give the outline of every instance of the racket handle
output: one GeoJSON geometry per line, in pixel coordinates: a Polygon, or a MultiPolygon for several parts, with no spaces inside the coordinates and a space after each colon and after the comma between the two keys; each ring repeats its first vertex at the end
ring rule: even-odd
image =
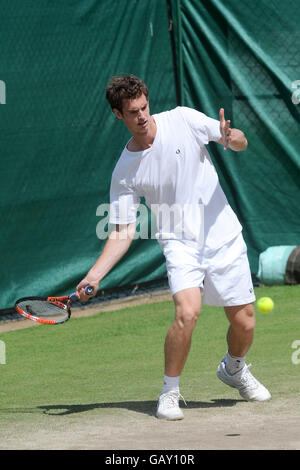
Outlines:
{"type": "MultiPolygon", "coordinates": [[[[94,293],[94,288],[91,286],[89,285],[84,288],[86,295],[92,295],[93,291],[94,293]]],[[[73,301],[76,300],[78,300],[78,298],[75,292],[73,293],[68,297],[73,301]]]]}

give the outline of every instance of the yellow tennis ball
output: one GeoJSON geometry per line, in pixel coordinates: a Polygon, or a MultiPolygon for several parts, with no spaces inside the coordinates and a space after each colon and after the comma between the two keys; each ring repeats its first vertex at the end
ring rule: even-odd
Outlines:
{"type": "Polygon", "coordinates": [[[274,303],[272,299],[269,297],[263,297],[259,299],[257,303],[258,309],[263,313],[268,313],[272,311],[274,307],[274,303]]]}

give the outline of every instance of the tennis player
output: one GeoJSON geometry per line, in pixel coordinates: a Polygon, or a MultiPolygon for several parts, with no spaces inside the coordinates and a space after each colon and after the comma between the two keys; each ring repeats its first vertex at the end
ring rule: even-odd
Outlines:
{"type": "Polygon", "coordinates": [[[246,355],[252,343],[255,325],[254,304],[255,298],[245,243],[242,234],[242,226],[228,202],[219,182],[217,173],[206,147],[212,141],[237,152],[244,151],[248,144],[244,132],[230,127],[230,120],[225,120],[223,108],[219,112],[219,121],[193,109],[180,107],[154,115],[150,115],[148,89],[141,80],[132,75],[112,77],[106,91],[106,97],[117,119],[124,122],[132,136],[125,146],[112,175],[110,195],[110,223],[115,224],[115,228],[108,239],[101,254],[86,276],[77,287],[77,295],[83,301],[88,300],[83,288],[89,284],[93,286],[96,294],[100,282],[128,250],[135,232],[136,214],[140,198],[144,197],[148,208],[173,207],[182,208],[182,214],[176,223],[157,222],[158,232],[156,236],[165,256],[170,289],[175,305],[175,318],[167,333],[164,346],[165,364],[163,385],[158,401],[156,416],[161,419],[178,420],[184,417],[180,406],[180,377],[190,351],[192,335],[203,304],[223,307],[229,322],[229,328],[226,336],[228,349],[217,370],[217,377],[226,384],[237,389],[246,401],[264,401],[270,399],[270,393],[251,373],[246,362],[246,355]]]}

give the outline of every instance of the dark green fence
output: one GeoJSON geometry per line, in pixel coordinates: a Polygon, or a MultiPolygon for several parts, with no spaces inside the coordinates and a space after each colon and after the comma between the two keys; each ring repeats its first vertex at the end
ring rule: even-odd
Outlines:
{"type": "MultiPolygon", "coordinates": [[[[298,54],[300,43],[298,20],[299,2],[254,1],[140,0],[39,0],[16,0],[12,2],[0,0],[0,34],[0,130],[1,220],[0,243],[1,269],[0,309],[10,308],[17,298],[26,295],[62,294],[72,291],[100,253],[105,241],[97,237],[96,228],[99,221],[98,206],[109,202],[110,177],[121,151],[129,136],[122,123],[115,120],[105,100],[105,88],[110,76],[121,73],[133,73],[145,80],[149,87],[151,112],[156,113],[182,104],[194,107],[217,119],[219,107],[223,106],[233,125],[244,130],[249,140],[249,149],[239,155],[211,145],[212,154],[224,189],[243,226],[253,273],[257,271],[259,253],[273,244],[300,244],[299,201],[299,107],[292,94],[300,77],[298,54]]],[[[159,279],[165,276],[165,266],[161,251],[156,241],[137,239],[126,256],[102,283],[102,290],[159,279]]]]}

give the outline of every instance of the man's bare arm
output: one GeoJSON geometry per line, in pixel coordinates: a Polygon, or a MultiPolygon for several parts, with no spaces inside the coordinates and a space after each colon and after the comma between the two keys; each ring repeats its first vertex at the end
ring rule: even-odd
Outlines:
{"type": "Polygon", "coordinates": [[[89,297],[85,294],[84,289],[85,286],[90,285],[95,288],[93,295],[95,295],[98,289],[99,284],[102,280],[121,259],[128,250],[134,237],[136,225],[135,223],[124,225],[116,225],[116,228],[111,233],[106,243],[100,256],[84,278],[78,285],[75,292],[81,301],[86,301],[89,297]]]}

